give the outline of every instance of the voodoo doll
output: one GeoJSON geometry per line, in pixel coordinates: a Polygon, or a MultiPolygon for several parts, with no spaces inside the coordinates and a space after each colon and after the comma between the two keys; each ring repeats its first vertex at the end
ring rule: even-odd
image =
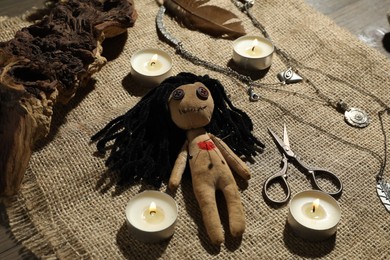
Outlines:
{"type": "Polygon", "coordinates": [[[107,126],[94,136],[91,140],[98,140],[97,147],[100,152],[104,153],[107,143],[114,140],[109,157],[106,162],[107,166],[119,173],[119,183],[133,183],[141,180],[159,187],[162,182],[169,179],[168,187],[173,190],[177,188],[188,165],[190,169],[193,189],[196,198],[199,204],[206,230],[213,244],[221,244],[224,240],[223,230],[219,216],[216,199],[216,190],[221,190],[225,198],[228,210],[230,234],[236,237],[241,236],[245,230],[245,216],[237,185],[233,176],[232,171],[247,181],[250,177],[249,168],[239,156],[250,158],[263,150],[264,146],[257,138],[252,135],[253,125],[247,114],[233,106],[220,82],[207,76],[199,76],[189,73],[182,73],[164,80],[158,87],[152,90],[125,114],[111,121],[107,126]]]}

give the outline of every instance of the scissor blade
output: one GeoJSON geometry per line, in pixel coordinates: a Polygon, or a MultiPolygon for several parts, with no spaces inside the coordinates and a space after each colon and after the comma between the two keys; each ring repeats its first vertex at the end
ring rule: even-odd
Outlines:
{"type": "Polygon", "coordinates": [[[284,124],[283,139],[284,144],[286,147],[286,148],[290,149],[289,137],[288,136],[287,131],[286,124],[284,124]]]}
{"type": "Polygon", "coordinates": [[[279,147],[280,148],[285,151],[285,146],[286,146],[284,142],[269,128],[268,129],[269,133],[271,134],[275,142],[279,147]]]}

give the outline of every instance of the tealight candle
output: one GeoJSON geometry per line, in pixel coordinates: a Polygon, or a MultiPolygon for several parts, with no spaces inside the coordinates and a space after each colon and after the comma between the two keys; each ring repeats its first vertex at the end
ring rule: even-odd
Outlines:
{"type": "Polygon", "coordinates": [[[245,69],[254,70],[262,70],[268,68],[272,63],[272,59],[274,50],[274,46],[271,41],[265,38],[256,36],[250,36],[246,35],[248,36],[243,36],[237,39],[233,42],[233,60],[236,64],[245,69]]]}
{"type": "Polygon", "coordinates": [[[295,234],[307,240],[314,241],[319,241],[324,240],[336,233],[338,224],[341,217],[341,210],[339,205],[335,199],[329,195],[323,192],[315,190],[311,190],[309,191],[304,191],[297,194],[291,199],[287,221],[295,234]]]}
{"type": "Polygon", "coordinates": [[[126,218],[132,235],[140,241],[152,243],[161,241],[167,239],[173,235],[178,212],[177,205],[173,198],[167,194],[157,191],[145,191],[133,197],[126,206],[126,218]]]}
{"type": "Polygon", "coordinates": [[[170,76],[171,76],[172,60],[169,55],[165,52],[161,50],[157,49],[144,49],[135,53],[131,58],[131,71],[132,77],[139,82],[146,86],[154,87],[158,85],[165,79],[170,76]]]}

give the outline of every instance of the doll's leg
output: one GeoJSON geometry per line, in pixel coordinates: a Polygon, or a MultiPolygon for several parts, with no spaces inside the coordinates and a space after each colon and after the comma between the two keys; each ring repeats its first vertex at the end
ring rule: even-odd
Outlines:
{"type": "Polygon", "coordinates": [[[245,221],[245,216],[239,193],[237,187],[235,183],[231,183],[227,185],[222,189],[224,194],[227,205],[229,217],[229,225],[230,231],[233,237],[239,237],[244,233],[246,224],[245,221]]]}
{"type": "Polygon", "coordinates": [[[202,218],[208,234],[212,243],[217,245],[221,244],[224,240],[224,236],[217,207],[215,195],[215,188],[204,184],[202,185],[204,186],[194,185],[194,192],[200,208],[202,213],[202,218]]]}

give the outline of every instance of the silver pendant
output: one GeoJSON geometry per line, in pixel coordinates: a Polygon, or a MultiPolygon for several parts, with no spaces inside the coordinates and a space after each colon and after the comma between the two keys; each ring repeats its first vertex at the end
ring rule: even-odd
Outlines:
{"type": "Polygon", "coordinates": [[[291,67],[288,69],[277,74],[278,79],[282,82],[288,84],[296,83],[302,81],[303,79],[303,78],[293,71],[291,67]]]}
{"type": "Polygon", "coordinates": [[[253,87],[249,87],[248,91],[249,99],[252,102],[258,101],[260,98],[258,94],[254,92],[253,87]]]}
{"type": "Polygon", "coordinates": [[[377,183],[377,193],[382,203],[385,207],[388,212],[390,213],[390,184],[383,181],[384,180],[379,180],[377,183]]]}
{"type": "Polygon", "coordinates": [[[357,108],[349,108],[349,109],[345,111],[344,115],[346,122],[352,126],[360,128],[363,128],[369,125],[370,121],[369,117],[367,112],[361,109],[357,108]]]}

